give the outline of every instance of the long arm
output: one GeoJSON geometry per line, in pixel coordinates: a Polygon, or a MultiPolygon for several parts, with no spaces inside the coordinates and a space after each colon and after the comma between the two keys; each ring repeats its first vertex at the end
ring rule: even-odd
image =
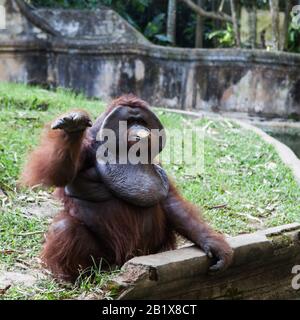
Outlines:
{"type": "Polygon", "coordinates": [[[215,258],[216,263],[210,267],[210,271],[217,271],[226,269],[230,265],[233,256],[233,252],[223,236],[212,229],[202,218],[199,209],[184,199],[182,197],[176,189],[174,185],[170,183],[170,188],[168,196],[163,205],[168,220],[176,231],[203,249],[206,254],[211,258],[215,258]]]}
{"type": "Polygon", "coordinates": [[[59,187],[64,186],[74,178],[82,162],[83,151],[86,145],[85,131],[88,126],[92,126],[88,114],[84,111],[73,111],[58,118],[51,125],[47,125],[42,136],[40,144],[30,155],[24,168],[21,179],[21,184],[28,186],[33,186],[38,184],[42,184],[46,186],[55,186],[59,187]]]}

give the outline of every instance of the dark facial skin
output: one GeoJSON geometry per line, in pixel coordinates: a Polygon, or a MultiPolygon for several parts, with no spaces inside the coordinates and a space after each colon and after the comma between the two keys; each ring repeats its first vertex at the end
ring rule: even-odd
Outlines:
{"type": "MultiPolygon", "coordinates": [[[[97,158],[96,168],[102,181],[111,192],[118,197],[135,205],[148,207],[156,204],[167,197],[169,186],[166,172],[158,165],[150,163],[156,155],[149,154],[148,160],[150,162],[145,164],[141,163],[135,164],[130,163],[122,164],[116,164],[102,163],[97,158]]],[[[141,108],[133,108],[122,106],[114,109],[103,121],[97,136],[101,138],[101,132],[105,129],[113,130],[117,136],[117,144],[121,139],[121,143],[127,143],[128,147],[124,149],[127,158],[127,153],[133,145],[138,143],[142,146],[144,142],[148,152],[151,148],[152,129],[163,130],[163,127],[158,118],[149,110],[141,108]],[[120,121],[126,121],[128,127],[126,132],[121,133],[119,137],[119,125],[120,121]]],[[[117,153],[116,157],[118,160],[121,151],[117,149],[117,153]]]]}

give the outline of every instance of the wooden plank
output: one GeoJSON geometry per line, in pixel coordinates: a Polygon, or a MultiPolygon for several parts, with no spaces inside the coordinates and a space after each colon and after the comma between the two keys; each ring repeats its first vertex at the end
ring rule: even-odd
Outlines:
{"type": "Polygon", "coordinates": [[[295,265],[300,265],[300,224],[294,224],[268,229],[251,234],[243,235],[228,239],[234,251],[234,260],[232,266],[225,272],[213,275],[207,274],[209,260],[201,250],[193,246],[148,256],[136,257],[129,261],[123,266],[121,274],[115,279],[115,283],[120,289],[119,299],[295,299],[300,297],[300,292],[293,289],[291,283],[293,278],[292,269],[295,265]]]}

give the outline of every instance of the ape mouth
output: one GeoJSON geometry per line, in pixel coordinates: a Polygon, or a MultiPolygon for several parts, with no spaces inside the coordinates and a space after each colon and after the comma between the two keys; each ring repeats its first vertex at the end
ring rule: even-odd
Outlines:
{"type": "Polygon", "coordinates": [[[129,145],[132,145],[138,142],[148,142],[148,141],[151,136],[151,132],[148,128],[141,125],[135,124],[131,126],[130,126],[127,131],[127,141],[129,145]]]}

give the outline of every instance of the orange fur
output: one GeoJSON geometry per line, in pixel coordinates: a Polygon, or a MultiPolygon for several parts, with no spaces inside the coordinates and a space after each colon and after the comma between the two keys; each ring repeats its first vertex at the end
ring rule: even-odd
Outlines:
{"type": "Polygon", "coordinates": [[[87,141],[84,141],[85,137],[85,133],[83,132],[68,134],[61,130],[52,130],[50,124],[46,125],[42,134],[40,143],[38,147],[30,153],[26,163],[24,167],[20,181],[24,186],[34,186],[40,184],[47,186],[64,186],[74,178],[80,166],[80,157],[87,141]]]}

